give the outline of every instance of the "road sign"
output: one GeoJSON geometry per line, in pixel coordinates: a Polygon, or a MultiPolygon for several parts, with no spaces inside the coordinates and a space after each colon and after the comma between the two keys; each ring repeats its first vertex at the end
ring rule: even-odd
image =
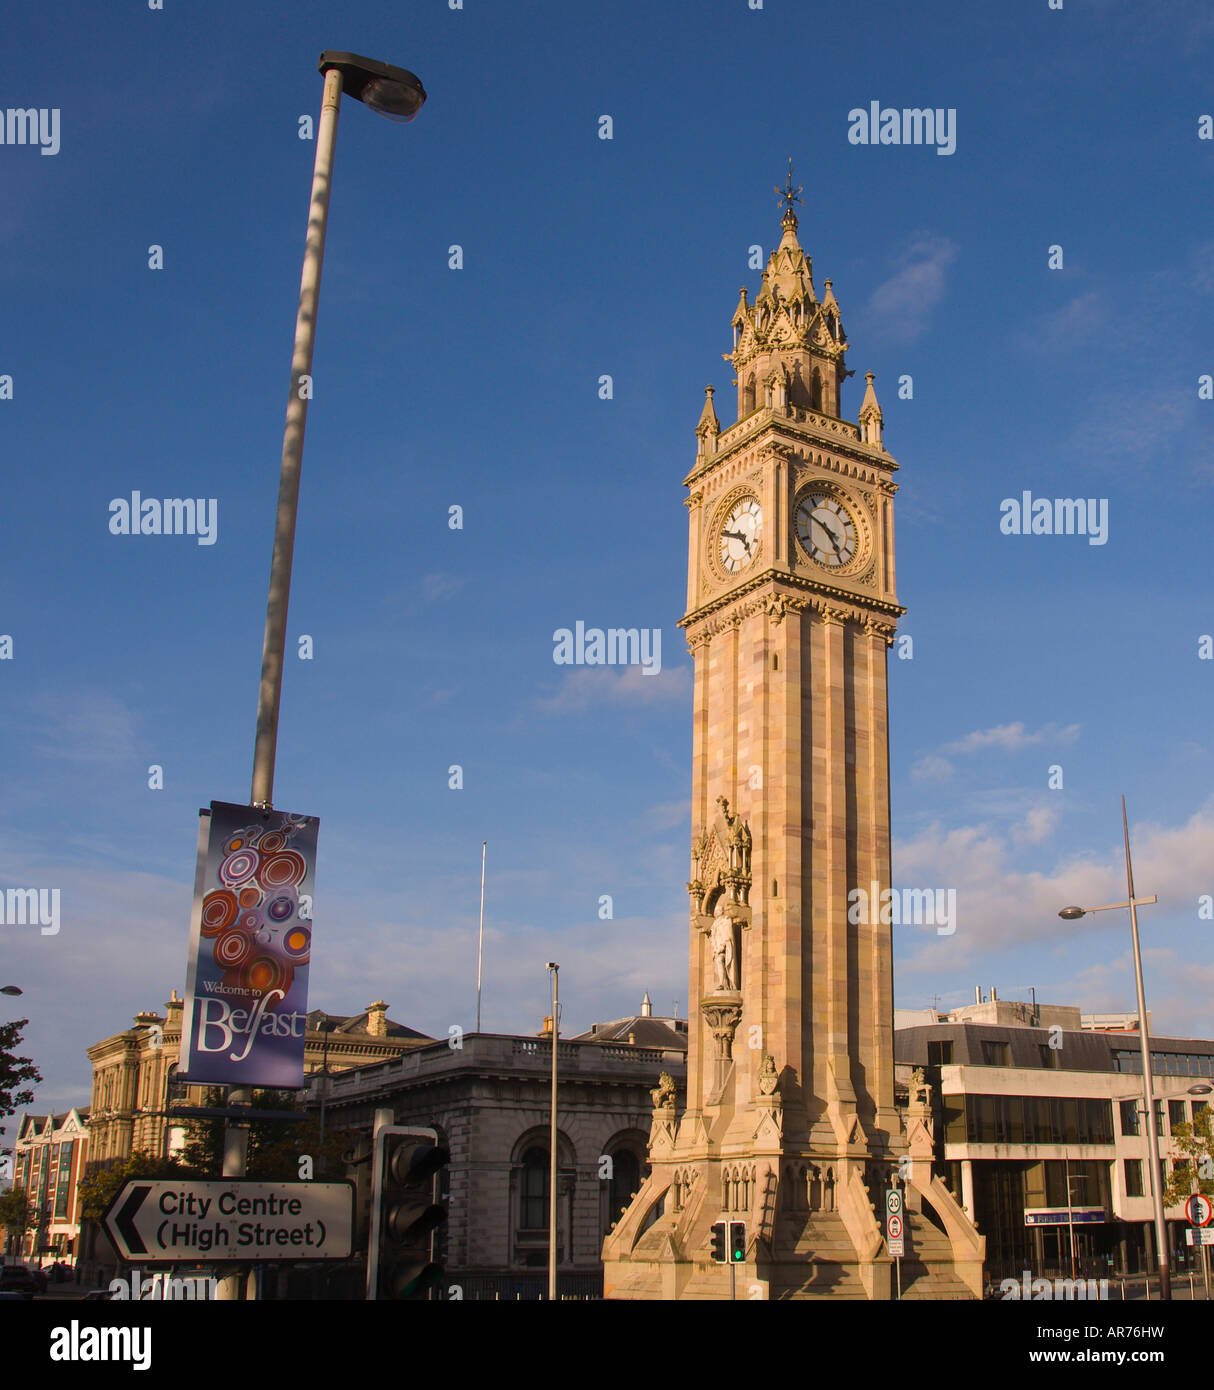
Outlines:
{"type": "Polygon", "coordinates": [[[134,1179],[123,1185],[103,1215],[104,1227],[123,1259],[150,1262],[215,1260],[230,1261],[308,1260],[346,1258],[351,1254],[354,1185],[347,1182],[263,1182],[240,1179],[182,1182],[134,1179]]]}
{"type": "Polygon", "coordinates": [[[1209,1226],[1214,1216],[1214,1203],[1208,1198],[1201,1194],[1193,1194],[1187,1200],[1185,1206],[1186,1216],[1191,1225],[1201,1227],[1209,1226]]]}
{"type": "Polygon", "coordinates": [[[1214,1246],[1214,1228],[1206,1227],[1195,1227],[1189,1226],[1185,1232],[1187,1245],[1199,1244],[1203,1246],[1214,1246]],[[1199,1241],[1194,1240],[1195,1235],[1200,1237],[1199,1241]]]}
{"type": "Polygon", "coordinates": [[[902,1195],[900,1191],[896,1189],[888,1189],[886,1195],[886,1203],[887,1213],[893,1215],[897,1215],[901,1213],[902,1207],[902,1195]]]}
{"type": "Polygon", "coordinates": [[[891,1240],[900,1240],[903,1235],[903,1220],[901,1216],[896,1214],[889,1214],[887,1217],[887,1237],[891,1240]]]}
{"type": "Polygon", "coordinates": [[[891,1238],[887,1241],[889,1254],[893,1257],[901,1259],[904,1255],[904,1240],[901,1236],[897,1238],[891,1238]]]}

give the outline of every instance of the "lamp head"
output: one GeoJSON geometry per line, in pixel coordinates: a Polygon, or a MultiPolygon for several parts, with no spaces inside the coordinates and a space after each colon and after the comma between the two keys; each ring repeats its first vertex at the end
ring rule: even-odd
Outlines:
{"type": "Polygon", "coordinates": [[[335,68],[341,72],[343,93],[359,100],[387,118],[401,123],[412,121],[425,101],[427,95],[419,79],[410,71],[343,51],[324,51],[317,66],[322,73],[335,68]]]}
{"type": "Polygon", "coordinates": [[[1076,920],[1086,915],[1086,910],[1077,906],[1070,906],[1063,909],[1058,913],[1059,917],[1065,920],[1076,920]]]}

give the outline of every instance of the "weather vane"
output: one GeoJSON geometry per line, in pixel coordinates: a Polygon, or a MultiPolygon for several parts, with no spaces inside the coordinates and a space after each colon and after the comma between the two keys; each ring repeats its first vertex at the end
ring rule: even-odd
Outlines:
{"type": "Polygon", "coordinates": [[[803,192],[803,185],[797,187],[794,192],[792,185],[792,160],[790,156],[786,186],[782,189],[778,185],[773,188],[781,198],[781,205],[786,215],[793,212],[793,204],[803,202],[799,195],[803,192]]]}

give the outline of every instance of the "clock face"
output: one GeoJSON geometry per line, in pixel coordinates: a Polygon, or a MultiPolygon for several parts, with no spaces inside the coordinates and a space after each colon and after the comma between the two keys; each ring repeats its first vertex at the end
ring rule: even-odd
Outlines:
{"type": "Polygon", "coordinates": [[[731,510],[720,529],[718,555],[722,569],[729,574],[739,573],[753,562],[758,552],[762,529],[762,513],[758,501],[752,497],[742,498],[731,510]]]}
{"type": "Polygon", "coordinates": [[[834,494],[810,491],[801,498],[796,509],[795,522],[796,533],[807,555],[818,564],[831,568],[841,568],[855,558],[858,548],[858,535],[855,521],[846,506],[834,494]]]}

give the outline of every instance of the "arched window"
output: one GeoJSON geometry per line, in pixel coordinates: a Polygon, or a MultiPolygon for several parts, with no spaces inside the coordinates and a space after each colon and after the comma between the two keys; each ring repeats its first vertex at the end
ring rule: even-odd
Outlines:
{"type": "Polygon", "coordinates": [[[640,1158],[629,1149],[620,1149],[613,1154],[613,1175],[611,1181],[611,1211],[613,1220],[618,1219],[622,1209],[627,1208],[642,1182],[640,1158]]]}
{"type": "Polygon", "coordinates": [[[753,373],[746,378],[743,389],[742,406],[742,413],[744,417],[755,410],[755,387],[753,373]]]}
{"type": "Polygon", "coordinates": [[[528,1149],[524,1155],[519,1191],[520,1197],[519,1228],[525,1231],[546,1230],[549,1222],[550,1166],[549,1151],[537,1146],[528,1149]]]}
{"type": "Polygon", "coordinates": [[[812,374],[810,400],[811,408],[817,411],[822,411],[822,381],[819,369],[815,367],[812,374]]]}

